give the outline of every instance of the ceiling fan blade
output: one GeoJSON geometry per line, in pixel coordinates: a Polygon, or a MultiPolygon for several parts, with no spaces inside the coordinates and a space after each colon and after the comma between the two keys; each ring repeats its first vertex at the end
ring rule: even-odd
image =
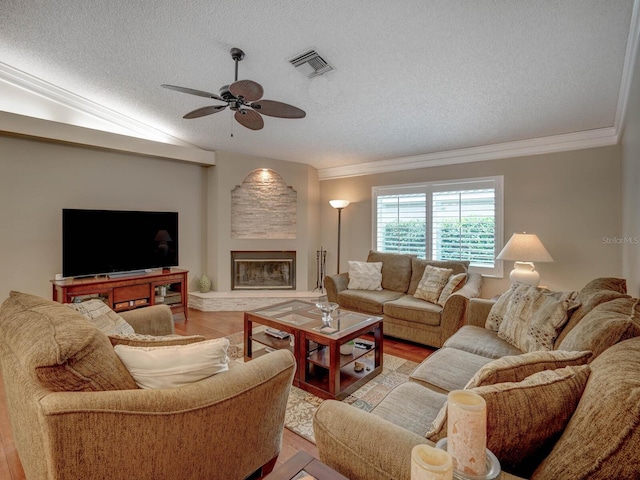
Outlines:
{"type": "Polygon", "coordinates": [[[233,83],[229,86],[229,91],[236,97],[243,97],[245,100],[250,102],[259,100],[263,95],[263,87],[259,84],[253,81],[249,80],[241,80],[233,83]]]}
{"type": "Polygon", "coordinates": [[[243,109],[235,112],[235,119],[242,125],[249,129],[254,130],[261,130],[264,126],[264,122],[262,116],[253,110],[243,109]]]}
{"type": "Polygon", "coordinates": [[[303,118],[306,116],[306,112],[298,108],[288,104],[270,100],[262,100],[249,105],[253,108],[257,110],[264,115],[281,118],[303,118]]]}
{"type": "Polygon", "coordinates": [[[207,98],[211,98],[222,101],[226,101],[218,95],[211,93],[199,90],[183,87],[165,84],[161,84],[162,87],[180,92],[199,96],[207,98]]]}
{"type": "Polygon", "coordinates": [[[216,105],[212,106],[202,107],[192,111],[184,115],[183,118],[188,119],[192,119],[201,117],[212,114],[217,113],[223,110],[228,106],[224,105],[216,105]]]}

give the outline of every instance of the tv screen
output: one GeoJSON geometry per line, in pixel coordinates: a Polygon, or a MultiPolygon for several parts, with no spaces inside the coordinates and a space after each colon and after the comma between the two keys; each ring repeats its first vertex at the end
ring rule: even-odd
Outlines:
{"type": "Polygon", "coordinates": [[[120,211],[104,210],[63,209],[63,277],[89,276],[119,272],[139,271],[154,268],[178,266],[178,213],[173,212],[120,211]]]}

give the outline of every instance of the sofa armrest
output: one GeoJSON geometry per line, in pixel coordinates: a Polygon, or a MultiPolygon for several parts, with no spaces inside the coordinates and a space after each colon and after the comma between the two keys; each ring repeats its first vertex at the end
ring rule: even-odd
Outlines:
{"type": "Polygon", "coordinates": [[[39,421],[46,436],[43,457],[49,459],[51,469],[59,480],[74,480],[80,478],[115,478],[112,472],[118,472],[117,478],[183,478],[186,471],[199,478],[244,478],[275,457],[280,453],[286,405],[295,369],[295,360],[288,350],[279,350],[237,366],[229,371],[186,386],[171,389],[88,392],[57,392],[44,396],[40,401],[39,421]]]}
{"type": "Polygon", "coordinates": [[[324,286],[327,292],[327,297],[328,301],[337,303],[337,294],[341,291],[347,289],[349,281],[349,275],[347,271],[343,273],[330,276],[325,276],[324,281],[324,286]]]}
{"type": "Polygon", "coordinates": [[[479,273],[469,273],[467,281],[461,289],[449,296],[443,308],[441,319],[442,335],[442,344],[459,329],[465,323],[465,319],[467,315],[467,309],[469,301],[479,296],[481,291],[482,277],[479,273]]]}
{"type": "Polygon", "coordinates": [[[481,327],[484,327],[489,313],[496,301],[487,299],[473,298],[469,302],[465,324],[481,327]]]}
{"type": "MultiPolygon", "coordinates": [[[[382,418],[344,403],[332,400],[326,400],[319,407],[314,417],[314,433],[321,461],[351,480],[411,480],[411,451],[414,446],[420,444],[435,445],[424,437],[404,429],[382,418]]],[[[502,471],[499,480],[525,480],[519,477],[502,471]]]]}
{"type": "Polygon", "coordinates": [[[139,334],[154,335],[158,336],[171,334],[175,332],[172,312],[170,307],[166,305],[155,305],[119,313],[133,328],[135,332],[139,334]]]}

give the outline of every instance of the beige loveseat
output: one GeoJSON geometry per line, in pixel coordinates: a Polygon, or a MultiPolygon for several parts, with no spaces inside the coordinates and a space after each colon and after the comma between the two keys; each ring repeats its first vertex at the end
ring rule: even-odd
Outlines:
{"type": "Polygon", "coordinates": [[[329,301],[334,302],[347,309],[372,314],[384,316],[384,333],[383,334],[439,348],[463,323],[469,298],[479,297],[482,279],[480,274],[467,272],[469,262],[445,261],[426,261],[411,255],[376,252],[370,251],[366,262],[382,262],[382,290],[359,290],[349,289],[349,272],[325,277],[324,283],[329,301]],[[413,297],[427,265],[443,268],[452,269],[454,274],[467,273],[466,281],[462,287],[447,298],[443,306],[413,297]]]}
{"type": "Polygon", "coordinates": [[[446,391],[478,385],[478,378],[485,378],[474,390],[492,401],[491,418],[488,422],[488,445],[494,452],[509,447],[506,454],[526,455],[529,448],[528,435],[549,432],[546,438],[536,440],[537,457],[529,457],[521,464],[510,464],[503,460],[503,478],[514,478],[504,471],[516,472],[526,479],[638,479],[640,475],[640,311],[638,299],[627,296],[624,279],[596,279],[583,288],[576,297],[580,305],[572,314],[556,340],[554,351],[524,353],[483,327],[493,302],[478,299],[470,300],[467,324],[445,342],[444,347],[427,358],[411,375],[412,381],[396,386],[370,414],[340,402],[326,401],[320,406],[314,419],[314,431],[321,459],[352,480],[410,479],[410,448],[419,443],[432,444],[426,437],[436,440],[446,434],[446,427],[434,435],[438,414],[446,404],[446,391]],[[520,403],[511,404],[504,400],[505,392],[521,392],[520,403]],[[547,382],[541,386],[533,379],[547,382]]]}
{"type": "MultiPolygon", "coordinates": [[[[0,353],[8,412],[15,443],[27,480],[128,479],[243,479],[263,467],[272,468],[281,448],[285,409],[295,367],[291,352],[281,350],[197,382],[180,387],[150,390],[138,388],[116,354],[107,335],[79,314],[66,306],[31,295],[13,292],[0,308],[0,353]]],[[[153,306],[122,314],[138,333],[165,335],[174,332],[171,310],[165,306],[153,306]]]]}

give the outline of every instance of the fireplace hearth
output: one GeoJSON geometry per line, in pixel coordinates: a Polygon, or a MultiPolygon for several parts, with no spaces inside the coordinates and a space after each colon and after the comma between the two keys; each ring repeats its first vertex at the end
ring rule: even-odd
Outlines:
{"type": "Polygon", "coordinates": [[[296,251],[231,251],[231,290],[295,290],[296,251]]]}

